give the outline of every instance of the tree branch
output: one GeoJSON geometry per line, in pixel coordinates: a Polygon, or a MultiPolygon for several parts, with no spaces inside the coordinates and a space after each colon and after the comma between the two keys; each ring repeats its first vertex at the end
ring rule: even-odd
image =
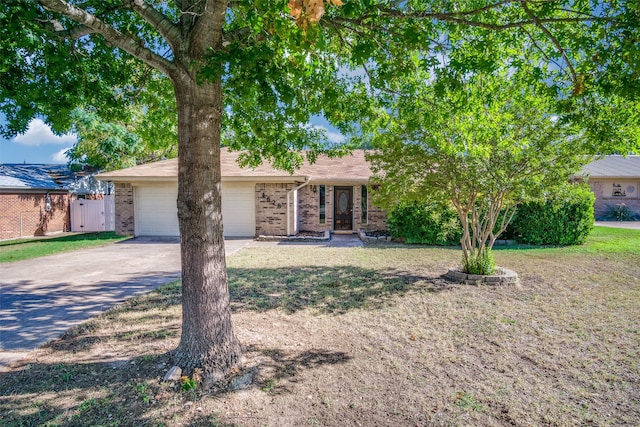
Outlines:
{"type": "MultiPolygon", "coordinates": [[[[517,3],[525,4],[521,1],[504,1],[498,3],[474,10],[461,12],[430,12],[426,11],[408,12],[380,7],[377,9],[382,13],[390,17],[401,18],[424,19],[433,19],[445,22],[456,24],[482,28],[490,30],[499,31],[523,27],[540,23],[548,24],[551,23],[574,23],[591,22],[595,20],[608,21],[615,21],[611,18],[587,16],[581,17],[569,17],[539,18],[528,20],[522,20],[505,23],[497,23],[485,22],[468,18],[474,16],[478,16],[484,12],[500,7],[506,4],[517,3]]],[[[578,11],[573,13],[579,14],[578,11]]]]}
{"type": "Polygon", "coordinates": [[[526,1],[522,1],[522,8],[540,30],[546,35],[556,48],[559,52],[563,58],[570,72],[575,85],[578,85],[578,78],[574,68],[565,50],[554,35],[544,26],[542,21],[535,16],[535,15],[529,8],[526,1]]]}
{"type": "Polygon", "coordinates": [[[207,53],[210,48],[217,49],[222,47],[222,29],[224,25],[224,21],[227,8],[227,1],[223,0],[197,0],[190,2],[182,2],[191,4],[186,8],[193,12],[193,24],[187,37],[189,42],[188,50],[192,59],[196,59],[207,53]]]}
{"type": "Polygon", "coordinates": [[[94,33],[100,34],[111,44],[125,51],[140,60],[168,75],[175,67],[171,62],[144,46],[141,41],[125,35],[98,18],[94,15],[74,6],[63,0],[37,0],[47,10],[63,15],[89,29],[94,33]]]}
{"type": "Polygon", "coordinates": [[[143,0],[126,0],[122,3],[128,8],[136,12],[147,22],[158,31],[175,52],[177,49],[179,44],[181,43],[180,30],[167,16],[163,14],[143,0]]]}
{"type": "Polygon", "coordinates": [[[63,39],[67,39],[76,40],[87,35],[92,34],[97,32],[92,29],[82,25],[70,28],[64,28],[60,22],[56,20],[46,20],[36,19],[35,22],[43,29],[52,33],[56,37],[63,39]]]}

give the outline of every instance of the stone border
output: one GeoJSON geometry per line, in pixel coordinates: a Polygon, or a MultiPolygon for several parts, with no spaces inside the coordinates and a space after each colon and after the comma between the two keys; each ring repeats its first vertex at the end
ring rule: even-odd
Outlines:
{"type": "Polygon", "coordinates": [[[274,236],[260,235],[255,238],[256,241],[282,241],[305,242],[313,242],[326,241],[330,240],[330,232],[331,231],[327,230],[324,232],[324,236],[320,237],[308,236],[274,236]]]}
{"type": "Polygon", "coordinates": [[[498,267],[495,275],[478,275],[465,273],[457,269],[450,269],[445,276],[446,279],[460,283],[471,285],[515,285],[519,283],[519,278],[517,273],[511,270],[499,267],[498,267]]]}
{"type": "Polygon", "coordinates": [[[358,237],[364,242],[389,242],[392,240],[392,236],[382,236],[378,237],[372,236],[368,236],[366,235],[366,231],[362,230],[358,230],[358,237]]]}

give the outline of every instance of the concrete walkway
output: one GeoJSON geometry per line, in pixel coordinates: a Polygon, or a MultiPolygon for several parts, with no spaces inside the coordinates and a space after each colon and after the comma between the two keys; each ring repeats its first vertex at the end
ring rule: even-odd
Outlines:
{"type": "MultiPolygon", "coordinates": [[[[179,242],[177,238],[137,238],[96,248],[86,249],[29,260],[0,264],[0,371],[11,363],[23,358],[32,350],[61,335],[70,328],[132,297],[144,294],[157,287],[179,278],[181,274],[179,242]]],[[[230,239],[225,241],[226,255],[231,255],[248,244],[251,239],[230,239]]]]}
{"type": "Polygon", "coordinates": [[[617,228],[632,229],[636,229],[640,230],[640,221],[596,221],[594,225],[599,226],[617,228]]]}

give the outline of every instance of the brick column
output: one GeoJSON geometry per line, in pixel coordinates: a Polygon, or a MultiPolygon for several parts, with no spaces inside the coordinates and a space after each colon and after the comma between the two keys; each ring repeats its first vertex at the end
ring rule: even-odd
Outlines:
{"type": "Polygon", "coordinates": [[[129,183],[115,183],[115,230],[116,234],[121,235],[130,236],[134,235],[135,230],[134,215],[134,193],[133,186],[129,183]]]}

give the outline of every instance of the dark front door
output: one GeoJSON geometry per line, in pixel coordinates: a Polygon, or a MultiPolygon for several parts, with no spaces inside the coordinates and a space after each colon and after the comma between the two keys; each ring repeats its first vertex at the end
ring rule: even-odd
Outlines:
{"type": "Polygon", "coordinates": [[[334,230],[353,230],[353,187],[334,187],[334,230]]]}

